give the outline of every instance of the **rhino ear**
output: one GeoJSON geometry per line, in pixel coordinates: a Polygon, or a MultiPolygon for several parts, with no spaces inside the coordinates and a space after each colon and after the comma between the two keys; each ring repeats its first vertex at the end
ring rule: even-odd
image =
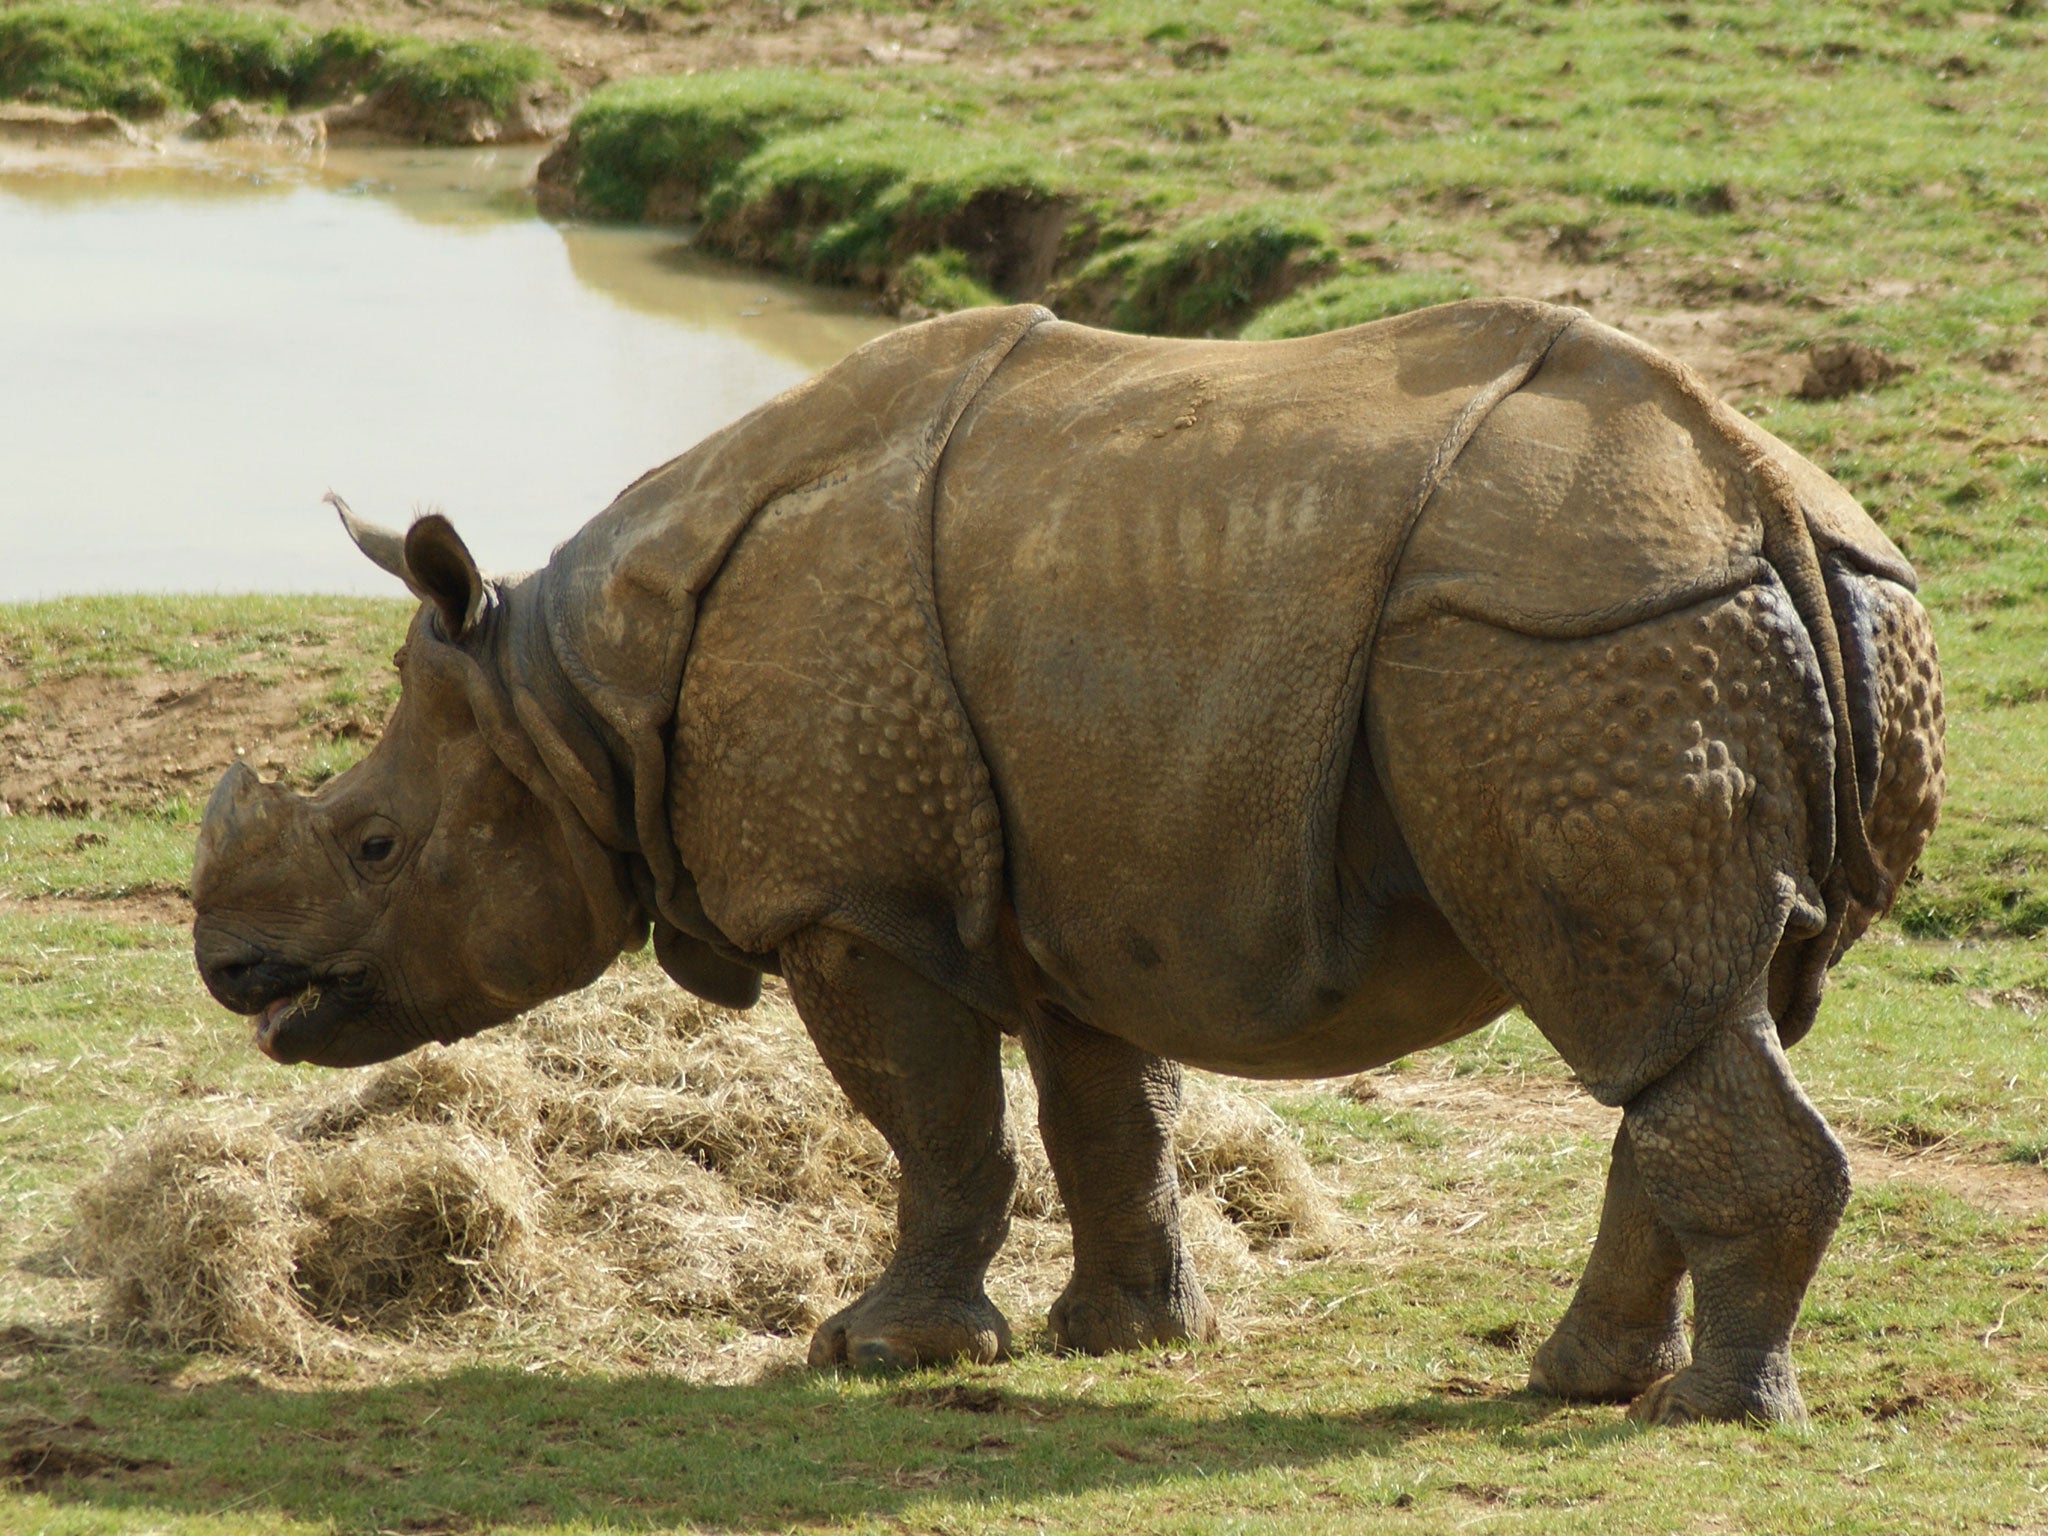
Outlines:
{"type": "Polygon", "coordinates": [[[358,518],[339,495],[330,490],[322,499],[335,508],[349,537],[372,562],[411,587],[413,583],[405,563],[404,540],[397,532],[358,518]]]}
{"type": "Polygon", "coordinates": [[[484,611],[489,589],[468,549],[446,517],[431,512],[413,523],[403,539],[403,558],[410,586],[425,600],[432,602],[438,611],[445,634],[458,642],[470,632],[484,611]]]}

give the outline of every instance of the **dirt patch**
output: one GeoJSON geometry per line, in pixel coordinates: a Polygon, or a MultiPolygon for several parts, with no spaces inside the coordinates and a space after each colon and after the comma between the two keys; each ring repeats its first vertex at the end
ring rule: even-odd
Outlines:
{"type": "MultiPolygon", "coordinates": [[[[1396,1107],[1443,1116],[1465,1127],[1523,1134],[1559,1133],[1611,1139],[1620,1121],[1620,1112],[1601,1105],[1562,1073],[1496,1073],[1461,1075],[1435,1071],[1374,1072],[1348,1081],[1345,1092],[1396,1107]]],[[[1933,1187],[1980,1209],[2013,1219],[2030,1220],[2048,1215],[2048,1170],[2022,1164],[1985,1162],[1940,1145],[1918,1153],[1852,1135],[1842,1135],[1854,1182],[1859,1189],[1894,1182],[1933,1187]]]]}
{"type": "Polygon", "coordinates": [[[899,1406],[914,1408],[980,1414],[992,1414],[1003,1410],[1009,1406],[1006,1396],[999,1388],[973,1386],[953,1383],[938,1386],[902,1389],[891,1395],[891,1401],[899,1406]]]}
{"type": "Polygon", "coordinates": [[[474,99],[427,100],[396,83],[318,114],[325,139],[374,143],[477,145],[546,142],[567,128],[575,104],[565,90],[553,84],[532,84],[522,89],[502,111],[474,99]]]}
{"type": "Polygon", "coordinates": [[[141,131],[109,111],[78,111],[19,102],[0,102],[0,143],[23,145],[39,150],[75,146],[139,146],[147,141],[141,131]]]}
{"type": "Polygon", "coordinates": [[[320,750],[343,740],[374,741],[382,723],[363,711],[322,706],[328,679],[305,665],[268,678],[145,670],[129,676],[82,675],[22,685],[0,668],[0,693],[14,706],[0,723],[0,808],[11,814],[84,815],[107,811],[156,809],[182,795],[197,809],[224,768],[240,758],[269,775],[303,775],[306,763],[320,750]]]}
{"type": "Polygon", "coordinates": [[[0,1422],[0,1483],[28,1492],[43,1492],[66,1480],[165,1467],[166,1463],[135,1458],[95,1448],[89,1440],[99,1433],[99,1426],[87,1416],[61,1422],[31,1411],[0,1422]]]}
{"type": "Polygon", "coordinates": [[[1597,319],[1642,340],[1693,368],[1723,397],[1744,408],[1795,392],[1804,376],[1805,358],[1757,343],[1782,327],[1786,309],[1761,288],[1749,295],[1728,262],[1716,277],[1734,280],[1709,284],[1701,273],[1676,275],[1610,251],[1611,234],[1598,224],[1561,226],[1540,244],[1502,248],[1466,262],[1465,270],[1482,292],[1532,298],[1584,309],[1597,319]]]}
{"type": "MultiPolygon", "coordinates": [[[[193,919],[193,910],[188,890],[154,885],[120,894],[101,897],[41,896],[19,897],[0,892],[0,911],[45,915],[73,915],[126,924],[189,926],[193,919]]],[[[0,955],[0,985],[23,976],[9,974],[17,968],[5,957],[0,955]]]]}
{"type": "Polygon", "coordinates": [[[1908,366],[1862,343],[1850,340],[1837,340],[1818,345],[1807,355],[1805,372],[1797,392],[1804,399],[1831,400],[1880,387],[1911,371],[1908,366]]]}
{"type": "Polygon", "coordinates": [[[326,107],[294,113],[274,112],[227,98],[198,113],[175,113],[136,123],[106,111],[80,111],[0,101],[0,145],[31,155],[37,168],[61,168],[79,151],[92,151],[88,165],[150,164],[191,144],[213,145],[228,141],[317,152],[331,140],[367,144],[479,145],[547,142],[567,127],[576,99],[560,84],[536,83],[526,86],[502,109],[464,97],[427,100],[397,84],[326,107]]]}
{"type": "Polygon", "coordinates": [[[289,8],[293,18],[315,30],[346,22],[442,41],[471,39],[481,34],[537,47],[549,55],[580,93],[620,77],[765,66],[906,70],[949,63],[1012,77],[1170,66],[1166,61],[1100,44],[1006,46],[991,32],[933,16],[869,14],[857,10],[764,3],[724,4],[693,13],[627,0],[553,0],[549,4],[441,3],[437,0],[306,0],[289,8]]]}

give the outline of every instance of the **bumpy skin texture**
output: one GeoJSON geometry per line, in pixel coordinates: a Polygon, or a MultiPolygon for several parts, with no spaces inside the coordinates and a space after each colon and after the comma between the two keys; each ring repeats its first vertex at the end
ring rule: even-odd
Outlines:
{"type": "Polygon", "coordinates": [[[1368,720],[1395,806],[1432,893],[1465,940],[1509,987],[1601,1101],[1623,1105],[1690,1053],[1758,982],[1788,923],[1812,933],[1822,922],[1819,889],[1806,870],[1815,801],[1825,810],[1830,761],[1812,745],[1828,717],[1810,647],[1781,590],[1770,582],[1593,640],[1538,640],[1463,618],[1436,615],[1380,638],[1368,720]]]}
{"type": "Polygon", "coordinates": [[[1181,1062],[1270,1077],[1353,1072],[1458,1035],[1520,1002],[1595,1095],[1625,1109],[1591,1263],[1531,1380],[1568,1397],[1635,1398],[1642,1418],[1800,1418],[1788,1333],[1848,1191],[1841,1151],[1790,1075],[1782,1049],[1811,1023],[1828,965],[1887,903],[1932,829],[1941,791],[1939,666],[1906,562],[1842,488],[1650,350],[1569,310],[1507,300],[1442,307],[1324,337],[1261,345],[1114,337],[1024,309],[978,311],[894,333],[639,481],[526,581],[484,584],[446,524],[357,540],[424,597],[400,714],[372,757],[307,803],[230,775],[203,832],[198,955],[217,996],[263,1018],[274,1050],[341,1064],[475,1029],[594,969],[648,927],[679,982],[742,1004],[778,968],[828,1065],[901,1162],[900,1250],[885,1275],[812,1341],[817,1364],[890,1366],[1003,1353],[1010,1335],[981,1282],[1005,1230],[1013,1175],[996,1057],[999,1031],[1021,1033],[1041,1094],[1041,1130],[1074,1225],[1075,1274],[1051,1315],[1055,1344],[1092,1351],[1212,1335],[1216,1323],[1181,1238],[1171,1145],[1181,1062]],[[531,899],[451,905],[403,876],[457,850],[513,847],[585,921],[536,924],[531,899]],[[406,1008],[447,952],[520,975],[483,1010],[406,1008]],[[285,1001],[304,980],[334,982],[310,1019],[285,1001]],[[1678,1313],[1686,1273],[1697,1301],[1690,1349],[1678,1313]],[[371,854],[387,821],[411,853],[371,854]]]}
{"type": "MultiPolygon", "coordinates": [[[[1943,705],[1938,657],[1925,612],[1907,589],[1893,581],[1851,577],[1843,584],[1857,594],[1864,621],[1855,637],[1867,673],[1877,771],[1866,777],[1870,802],[1865,818],[1871,842],[1885,866],[1902,878],[1935,828],[1944,778],[1943,705]]],[[[1837,954],[1859,937],[1878,913],[1859,904],[1852,911],[1840,940],[1837,954]]]]}

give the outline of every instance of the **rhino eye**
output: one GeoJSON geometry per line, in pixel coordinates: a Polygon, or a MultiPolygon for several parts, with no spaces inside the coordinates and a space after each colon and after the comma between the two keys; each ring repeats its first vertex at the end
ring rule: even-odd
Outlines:
{"type": "Polygon", "coordinates": [[[359,849],[359,856],[367,863],[380,862],[391,854],[396,845],[395,838],[381,834],[373,834],[363,839],[359,849]]]}

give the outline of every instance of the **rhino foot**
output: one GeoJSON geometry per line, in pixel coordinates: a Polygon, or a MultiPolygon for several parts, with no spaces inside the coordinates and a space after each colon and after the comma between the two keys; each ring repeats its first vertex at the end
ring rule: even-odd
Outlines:
{"type": "Polygon", "coordinates": [[[989,1363],[1009,1355],[1010,1331],[1005,1317],[984,1294],[969,1299],[913,1297],[890,1291],[886,1275],[883,1281],[821,1325],[810,1342],[807,1361],[813,1369],[848,1367],[858,1370],[888,1371],[953,1361],[989,1363]]]}
{"type": "Polygon", "coordinates": [[[1683,1331],[1679,1327],[1585,1329],[1569,1315],[1538,1350],[1530,1366],[1529,1387],[1536,1392],[1569,1400],[1627,1403],[1660,1379],[1667,1379],[1690,1364],[1691,1356],[1683,1331]]]}
{"type": "Polygon", "coordinates": [[[1775,1354],[1758,1359],[1754,1369],[1735,1374],[1705,1371],[1695,1364],[1654,1381],[1634,1402],[1627,1413],[1630,1420],[1651,1425],[1675,1425],[1701,1421],[1746,1422],[1805,1428],[1809,1418],[1788,1356],[1775,1354]]]}
{"type": "Polygon", "coordinates": [[[1184,1271],[1179,1284],[1161,1293],[1106,1281],[1089,1285],[1077,1277],[1050,1309],[1049,1321],[1054,1347],[1063,1351],[1098,1354],[1130,1350],[1150,1345],[1209,1341],[1219,1333],[1216,1312],[1190,1271],[1184,1271]]]}

